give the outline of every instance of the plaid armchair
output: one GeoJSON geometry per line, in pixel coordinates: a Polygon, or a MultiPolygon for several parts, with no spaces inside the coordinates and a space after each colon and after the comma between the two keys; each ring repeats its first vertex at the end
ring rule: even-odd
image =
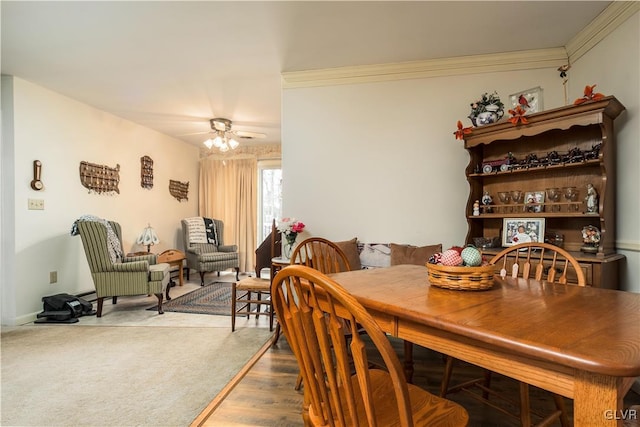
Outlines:
{"type": "Polygon", "coordinates": [[[232,268],[236,270],[236,280],[239,280],[239,257],[237,245],[224,245],[223,232],[224,234],[224,223],[220,220],[201,217],[196,217],[192,218],[186,218],[181,221],[184,245],[188,268],[200,272],[201,286],[204,286],[204,273],[216,271],[220,276],[220,271],[232,268]]]}
{"type": "Polygon", "coordinates": [[[169,264],[164,263],[156,264],[156,255],[152,254],[142,256],[130,257],[122,256],[121,226],[114,221],[108,221],[116,237],[108,237],[107,228],[103,222],[93,221],[77,221],[76,224],[83,243],[84,249],[95,286],[97,298],[97,317],[101,317],[104,297],[112,297],[115,305],[118,296],[149,295],[154,294],[158,300],[158,313],[162,315],[163,291],[166,291],[166,299],[170,301],[169,290],[169,264]]]}

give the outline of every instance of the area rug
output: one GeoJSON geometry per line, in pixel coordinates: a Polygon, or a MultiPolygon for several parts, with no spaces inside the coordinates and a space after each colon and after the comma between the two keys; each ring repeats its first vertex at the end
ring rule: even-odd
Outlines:
{"type": "Polygon", "coordinates": [[[146,427],[187,427],[227,385],[272,336],[268,328],[241,328],[232,333],[229,327],[175,327],[85,326],[79,323],[73,325],[42,325],[20,326],[8,331],[3,327],[1,338],[2,359],[1,372],[2,384],[0,426],[146,427]]]}
{"type": "MultiPolygon", "coordinates": [[[[214,282],[212,283],[169,301],[163,303],[163,310],[169,312],[177,312],[198,314],[221,315],[231,315],[231,292],[232,282],[214,282]]],[[[157,304],[147,309],[148,310],[157,310],[157,304]]]]}

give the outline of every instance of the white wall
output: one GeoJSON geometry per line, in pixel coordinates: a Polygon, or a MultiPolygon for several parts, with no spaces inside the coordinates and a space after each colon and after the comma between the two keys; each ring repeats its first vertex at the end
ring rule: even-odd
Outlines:
{"type": "MultiPolygon", "coordinates": [[[[464,211],[468,193],[464,172],[469,160],[462,142],[454,139],[457,119],[468,125],[469,103],[484,92],[496,90],[507,104],[509,94],[540,85],[544,91],[544,109],[564,106],[564,90],[556,67],[542,69],[382,82],[285,89],[283,96],[283,200],[285,216],[294,216],[307,224],[309,233],[337,240],[357,237],[364,242],[393,242],[419,245],[441,243],[446,247],[464,242],[467,228],[464,211]]],[[[634,197],[619,197],[620,219],[625,218],[624,227],[618,227],[618,237],[638,245],[638,153],[637,149],[638,75],[637,56],[638,30],[637,15],[607,38],[602,47],[611,58],[596,67],[581,64],[600,61],[595,49],[571,69],[570,101],[582,95],[583,85],[599,83],[598,89],[617,96],[628,107],[627,117],[634,117],[619,133],[619,158],[628,160],[619,162],[619,182],[624,181],[634,197]],[[629,75],[637,80],[626,86],[629,75]]],[[[622,288],[640,292],[640,275],[637,269],[637,252],[627,252],[629,263],[624,267],[622,288]]]]}
{"type": "MultiPolygon", "coordinates": [[[[2,297],[2,324],[29,322],[42,308],[41,296],[62,292],[75,293],[94,289],[80,237],[71,237],[69,232],[73,222],[82,215],[90,214],[119,222],[122,226],[124,252],[145,250],[134,242],[142,229],[150,222],[156,230],[162,242],[151,250],[156,253],[169,248],[182,248],[180,218],[197,215],[198,171],[199,152],[197,148],[73,100],[18,78],[4,78],[4,89],[13,82],[13,135],[3,136],[3,146],[11,144],[15,152],[13,159],[3,158],[3,164],[13,162],[15,169],[13,211],[15,215],[15,251],[3,254],[2,263],[14,265],[14,273],[3,270],[2,297]],[[91,193],[80,183],[79,166],[81,161],[120,167],[120,194],[111,196],[91,193]],[[149,191],[140,186],[140,156],[149,155],[154,161],[154,187],[149,191]],[[179,202],[168,193],[169,179],[190,182],[189,201],[179,202]],[[33,176],[33,161],[37,159],[43,162],[42,179],[46,188],[38,193],[29,187],[33,176]],[[27,210],[28,198],[44,199],[44,211],[27,210]],[[58,271],[58,284],[49,284],[50,271],[58,271]]],[[[3,198],[3,216],[9,208],[3,198]]],[[[7,230],[3,222],[3,239],[7,237],[7,230]]]]}
{"type": "Polygon", "coordinates": [[[285,215],[293,215],[308,224],[309,232],[335,239],[357,237],[364,242],[393,242],[419,245],[441,243],[446,247],[463,244],[467,229],[465,209],[469,189],[464,172],[469,160],[462,141],[455,139],[454,133],[458,119],[469,127],[469,104],[484,92],[497,90],[506,104],[509,94],[538,85],[544,88],[544,106],[550,108],[563,105],[562,83],[554,69],[536,70],[359,84],[284,90],[283,102],[283,199],[285,215]]]}
{"type": "Polygon", "coordinates": [[[570,71],[570,99],[581,98],[585,86],[597,84],[595,90],[608,95],[614,95],[627,109],[617,118],[614,124],[616,131],[617,153],[617,180],[617,243],[618,251],[626,256],[626,264],[621,271],[623,289],[640,292],[640,167],[640,89],[640,13],[636,13],[575,63],[570,71]]]}

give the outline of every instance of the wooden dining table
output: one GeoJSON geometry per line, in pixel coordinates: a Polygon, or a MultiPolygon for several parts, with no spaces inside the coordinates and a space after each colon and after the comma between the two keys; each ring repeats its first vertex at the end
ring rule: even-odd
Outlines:
{"type": "Polygon", "coordinates": [[[531,280],[496,277],[493,288],[483,291],[464,291],[445,289],[429,285],[426,266],[398,265],[392,267],[336,273],[329,276],[357,298],[388,334],[558,394],[574,400],[574,426],[621,426],[624,419],[640,416],[622,409],[623,397],[640,374],[640,294],[614,290],[556,284],[531,280]]]}

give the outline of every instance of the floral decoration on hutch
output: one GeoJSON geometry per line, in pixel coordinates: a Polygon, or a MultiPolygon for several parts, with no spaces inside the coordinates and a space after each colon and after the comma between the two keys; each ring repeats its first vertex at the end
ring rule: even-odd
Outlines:
{"type": "Polygon", "coordinates": [[[583,98],[579,98],[574,101],[574,105],[579,105],[586,102],[593,101],[597,101],[605,97],[605,95],[599,92],[594,93],[594,88],[598,85],[594,85],[590,86],[589,85],[585,86],[583,98]]]}
{"type": "Polygon", "coordinates": [[[468,117],[474,126],[480,126],[497,122],[499,120],[504,116],[504,105],[496,90],[494,92],[490,94],[486,92],[477,100],[470,104],[471,111],[468,117]]]}
{"type": "Polygon", "coordinates": [[[465,128],[460,120],[458,120],[457,125],[457,131],[453,132],[457,140],[462,140],[464,139],[464,135],[470,134],[472,133],[472,129],[471,127],[467,127],[465,128]]]}

